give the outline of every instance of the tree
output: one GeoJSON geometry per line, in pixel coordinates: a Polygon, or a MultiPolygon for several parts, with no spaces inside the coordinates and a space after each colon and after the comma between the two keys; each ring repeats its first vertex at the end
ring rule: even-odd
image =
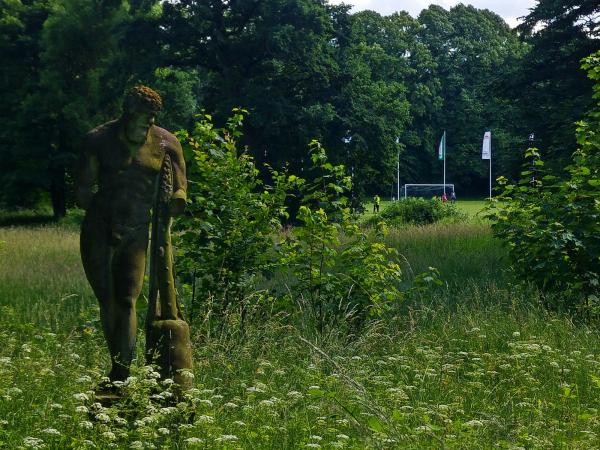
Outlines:
{"type": "Polygon", "coordinates": [[[582,117],[591,106],[592,83],[579,68],[580,60],[600,48],[600,5],[597,1],[583,0],[558,1],[554,0],[539,0],[535,7],[518,28],[522,36],[531,46],[531,50],[523,61],[521,70],[512,77],[507,79],[511,95],[517,100],[518,120],[528,128],[526,132],[535,132],[536,143],[550,167],[557,171],[569,163],[571,150],[576,144],[572,129],[574,123],[582,117]]]}
{"type": "Polygon", "coordinates": [[[0,96],[2,104],[2,126],[0,130],[0,156],[3,168],[0,172],[0,182],[3,187],[0,191],[0,206],[30,206],[39,201],[47,184],[47,177],[44,167],[45,155],[38,143],[30,137],[31,116],[23,106],[23,99],[37,89],[41,65],[39,57],[39,42],[44,24],[55,2],[51,0],[39,0],[25,3],[18,0],[0,0],[0,51],[3,67],[3,71],[0,80],[0,96]]]}
{"type": "Polygon", "coordinates": [[[504,240],[508,247],[515,271],[521,278],[534,283],[543,291],[549,293],[561,293],[557,298],[565,308],[585,307],[589,313],[591,307],[596,315],[600,306],[600,211],[598,207],[600,186],[600,51],[585,59],[584,68],[588,70],[590,80],[595,83],[595,94],[596,108],[589,113],[587,120],[578,123],[576,132],[578,147],[566,168],[567,176],[563,179],[546,172],[538,148],[527,149],[526,155],[531,161],[522,173],[523,177],[517,185],[506,184],[500,198],[499,207],[490,214],[494,220],[492,227],[495,234],[504,240]]]}
{"type": "Polygon", "coordinates": [[[216,0],[204,1],[184,0],[165,4],[164,26],[165,30],[165,42],[171,55],[170,64],[186,68],[199,66],[206,70],[207,80],[201,92],[202,105],[222,121],[233,107],[242,106],[250,111],[245,130],[245,141],[255,152],[254,156],[261,162],[267,158],[275,167],[287,162],[298,167],[310,138],[319,134],[333,113],[327,103],[327,92],[336,69],[329,42],[334,36],[328,9],[323,2],[308,0],[288,0],[229,2],[216,0]],[[310,123],[310,133],[306,128],[310,123]]]}
{"type": "MultiPolygon", "coordinates": [[[[434,161],[436,144],[443,130],[447,131],[448,140],[447,169],[452,181],[462,190],[484,190],[487,178],[487,165],[473,163],[480,160],[481,140],[485,129],[493,129],[495,154],[504,155],[514,152],[515,135],[510,104],[501,94],[496,87],[502,76],[517,66],[524,52],[524,46],[518,40],[516,35],[500,17],[491,11],[478,9],[461,4],[447,11],[435,4],[420,13],[419,19],[423,26],[421,37],[431,52],[437,64],[436,73],[442,85],[443,106],[432,121],[437,131],[434,142],[430,143],[430,162],[434,161]]],[[[441,164],[432,165],[431,173],[441,179],[441,164]]],[[[499,166],[498,170],[503,171],[507,168],[499,166]]]]}

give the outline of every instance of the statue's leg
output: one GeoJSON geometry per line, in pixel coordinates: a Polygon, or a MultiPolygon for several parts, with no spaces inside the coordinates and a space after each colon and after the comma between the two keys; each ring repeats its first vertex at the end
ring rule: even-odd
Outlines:
{"type": "Polygon", "coordinates": [[[139,228],[124,238],[114,255],[112,261],[112,274],[114,290],[114,296],[112,306],[113,313],[112,322],[115,331],[114,340],[113,366],[110,376],[112,380],[121,380],[127,378],[130,365],[135,353],[137,322],[135,307],[136,301],[142,291],[148,242],[148,227],[139,228]]]}
{"type": "Polygon", "coordinates": [[[99,302],[101,322],[111,358],[113,362],[118,356],[119,349],[117,343],[116,335],[119,331],[116,327],[113,288],[113,282],[111,274],[111,263],[114,249],[111,245],[111,239],[109,226],[95,210],[88,210],[82,226],[80,241],[81,256],[86,276],[99,302]]]}

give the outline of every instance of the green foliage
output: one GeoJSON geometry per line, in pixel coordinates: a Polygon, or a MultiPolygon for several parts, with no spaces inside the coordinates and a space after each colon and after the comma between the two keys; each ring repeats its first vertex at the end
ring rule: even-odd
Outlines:
{"type": "Polygon", "coordinates": [[[420,13],[419,20],[423,27],[420,36],[433,57],[435,78],[441,85],[442,106],[430,117],[425,117],[424,122],[433,128],[433,134],[425,141],[420,153],[410,152],[420,159],[419,175],[409,182],[431,183],[433,177],[440,179],[442,174],[442,165],[438,163],[434,152],[443,130],[447,130],[447,170],[455,179],[457,191],[485,192],[488,167],[480,158],[482,136],[486,129],[492,129],[496,173],[512,173],[513,162],[510,156],[516,142],[527,137],[518,128],[514,120],[515,103],[502,89],[501,80],[514,76],[513,72],[517,70],[527,48],[499,15],[491,11],[463,4],[459,4],[447,10],[437,5],[431,5],[420,13]]]}
{"type": "Polygon", "coordinates": [[[214,128],[210,115],[202,115],[191,133],[182,130],[178,135],[183,144],[185,155],[190,162],[187,169],[189,181],[187,215],[178,219],[176,226],[177,236],[178,265],[191,275],[192,283],[199,281],[197,302],[203,305],[211,297],[216,299],[218,311],[223,312],[234,300],[239,304],[257,276],[269,261],[269,254],[272,247],[272,234],[280,228],[279,217],[285,215],[284,207],[286,175],[273,172],[274,187],[264,187],[252,158],[245,152],[237,149],[237,141],[241,134],[240,130],[246,111],[236,109],[224,128],[214,128]]]}
{"type": "MultiPolygon", "coordinates": [[[[577,130],[578,149],[573,155],[571,164],[566,168],[567,174],[565,180],[545,174],[544,165],[537,148],[529,148],[526,153],[526,162],[519,184],[507,184],[505,179],[498,179],[504,185],[502,194],[497,197],[499,208],[491,210],[490,217],[497,222],[493,226],[494,233],[508,244],[515,271],[523,278],[533,282],[546,291],[563,293],[562,299],[566,307],[585,306],[600,307],[600,128],[599,113],[598,109],[590,114],[588,122],[579,122],[577,130]]],[[[600,56],[599,52],[585,60],[585,65],[593,79],[598,79],[600,56]]],[[[600,101],[600,91],[596,91],[596,99],[600,101]]]]}
{"type": "MultiPolygon", "coordinates": [[[[345,333],[341,327],[332,327],[324,337],[273,318],[248,323],[245,333],[211,333],[205,321],[194,326],[194,386],[177,405],[169,405],[171,389],[156,389],[165,386],[139,356],[128,380],[124,383],[125,399],[111,407],[100,407],[92,394],[110,364],[100,324],[97,303],[81,269],[78,232],[57,227],[0,227],[0,265],[0,399],[0,447],[9,449],[30,448],[58,449],[105,448],[223,449],[240,448],[441,448],[596,448],[600,426],[596,419],[600,404],[600,339],[594,328],[530,305],[537,292],[523,290],[502,279],[506,266],[498,263],[499,243],[482,224],[474,226],[485,242],[485,249],[472,249],[473,232],[459,233],[464,224],[444,227],[456,244],[448,249],[440,226],[395,230],[409,254],[420,254],[425,267],[447,257],[462,261],[460,282],[447,286],[415,303],[406,302],[406,313],[345,333]],[[482,266],[495,268],[487,276],[479,273],[482,266]]],[[[143,355],[143,334],[140,326],[137,355],[143,355]]]]}
{"type": "Polygon", "coordinates": [[[185,276],[199,294],[195,302],[206,306],[208,299],[221,315],[230,306],[236,309],[270,298],[266,292],[248,296],[260,284],[270,284],[261,275],[289,278],[288,290],[280,293],[271,310],[296,315],[308,310],[322,331],[326,321],[357,316],[362,319],[382,314],[403,297],[399,287],[401,271],[396,260],[396,252],[382,243],[380,235],[373,239],[360,230],[351,216],[346,195],[351,187],[350,178],[344,174],[344,167],[331,165],[320,143],[313,141],[310,147],[313,177],[310,182],[293,175],[271,171],[272,186],[264,186],[252,159],[246,152],[239,154],[236,145],[244,115],[244,110],[235,110],[226,127],[220,130],[212,125],[210,116],[204,115],[191,133],[180,132],[186,154],[192,159],[187,171],[190,177],[188,214],[177,221],[178,264],[189,277],[185,276]],[[281,219],[288,216],[283,203],[293,189],[301,195],[301,201],[295,220],[298,226],[280,235],[286,238],[274,247],[274,240],[281,228],[281,219]]]}
{"type": "Polygon", "coordinates": [[[366,224],[375,225],[381,221],[390,226],[415,225],[424,225],[431,224],[442,221],[457,221],[466,219],[465,214],[458,209],[455,205],[448,202],[444,203],[437,199],[428,199],[412,197],[391,203],[380,213],[369,218],[366,224]]]}
{"type": "Polygon", "coordinates": [[[397,306],[403,295],[400,289],[401,271],[397,259],[397,252],[382,242],[383,233],[378,233],[375,239],[366,235],[352,219],[346,195],[351,187],[351,181],[344,173],[344,167],[332,165],[328,160],[324,148],[314,140],[309,147],[313,169],[317,174],[312,181],[302,186],[303,196],[297,216],[299,224],[279,246],[279,267],[290,279],[287,291],[281,293],[280,301],[291,306],[298,304],[305,313],[311,314],[321,332],[326,322],[335,322],[339,319],[349,320],[353,318],[364,319],[369,316],[379,316],[397,306]]]}
{"type": "Polygon", "coordinates": [[[504,84],[508,87],[507,96],[515,100],[518,106],[512,119],[523,128],[523,136],[535,131],[536,140],[535,145],[543,149],[545,161],[549,169],[559,172],[570,163],[572,150],[577,144],[573,131],[573,123],[581,119],[587,110],[593,106],[592,95],[592,83],[580,69],[580,61],[599,49],[600,23],[598,19],[600,4],[597,0],[539,0],[518,28],[519,33],[528,43],[530,50],[519,66],[519,70],[507,75],[504,84]]]}
{"type": "Polygon", "coordinates": [[[460,4],[448,10],[432,5],[415,18],[404,12],[383,16],[369,10],[350,15],[349,6],[311,0],[276,0],[237,2],[220,0],[160,2],[156,0],[106,1],[70,0],[0,0],[0,47],[4,68],[0,86],[3,125],[0,135],[2,161],[0,202],[5,206],[31,206],[51,199],[57,216],[64,215],[72,185],[71,165],[79,150],[79,139],[92,127],[118,115],[120,98],[125,88],[139,81],[155,88],[163,95],[165,107],[157,122],[169,130],[193,127],[193,114],[203,107],[222,125],[233,106],[241,105],[252,113],[245,123],[242,145],[248,144],[256,161],[298,173],[308,165],[307,145],[314,136],[327,147],[330,160],[353,171],[353,197],[385,192],[395,179],[395,164],[400,153],[400,179],[404,182],[430,182],[442,173],[433,150],[443,129],[448,130],[448,168],[460,192],[486,192],[487,164],[475,164],[483,130],[493,129],[496,170],[512,179],[518,174],[518,155],[512,151],[533,130],[547,152],[549,165],[562,168],[572,141],[571,125],[589,105],[590,85],[578,69],[578,60],[597,46],[597,21],[587,19],[598,12],[597,1],[577,0],[566,5],[555,0],[540,0],[521,29],[521,38],[495,13],[460,4]],[[353,137],[346,145],[341,137],[353,137]]]}

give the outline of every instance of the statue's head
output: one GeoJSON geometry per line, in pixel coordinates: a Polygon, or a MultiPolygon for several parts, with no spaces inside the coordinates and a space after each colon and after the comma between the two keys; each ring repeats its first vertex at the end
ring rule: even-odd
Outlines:
{"type": "Polygon", "coordinates": [[[162,107],[162,100],[159,94],[150,88],[142,85],[138,85],[128,90],[123,101],[123,116],[125,127],[125,133],[128,140],[134,143],[144,143],[149,129],[154,123],[155,117],[162,107]]]}

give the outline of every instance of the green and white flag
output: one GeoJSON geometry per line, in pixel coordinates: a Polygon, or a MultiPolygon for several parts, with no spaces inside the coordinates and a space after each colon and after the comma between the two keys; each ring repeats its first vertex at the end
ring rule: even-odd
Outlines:
{"type": "Polygon", "coordinates": [[[439,160],[443,160],[445,159],[446,149],[446,132],[444,131],[442,138],[441,138],[438,150],[438,158],[439,160]]]}

